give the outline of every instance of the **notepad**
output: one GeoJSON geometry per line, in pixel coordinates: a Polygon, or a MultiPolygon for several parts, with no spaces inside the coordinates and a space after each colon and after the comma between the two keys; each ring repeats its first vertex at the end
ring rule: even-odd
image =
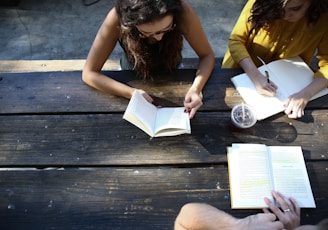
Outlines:
{"type": "MultiPolygon", "coordinates": [[[[272,97],[259,94],[249,76],[245,73],[240,74],[232,78],[231,80],[244,101],[255,109],[258,120],[262,120],[285,110],[284,104],[287,98],[291,95],[298,92],[307,86],[312,82],[314,73],[306,63],[299,57],[295,57],[293,58],[276,60],[258,68],[261,73],[264,75],[266,70],[269,74],[271,82],[272,80],[278,87],[276,95],[272,97]]],[[[315,95],[310,99],[312,100],[328,94],[328,89],[326,88],[315,95]]]]}

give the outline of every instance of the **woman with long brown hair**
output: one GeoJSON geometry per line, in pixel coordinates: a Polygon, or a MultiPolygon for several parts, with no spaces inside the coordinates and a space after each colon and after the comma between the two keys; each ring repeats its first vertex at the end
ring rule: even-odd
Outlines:
{"type": "Polygon", "coordinates": [[[133,70],[140,76],[145,79],[152,80],[161,73],[170,72],[177,69],[182,60],[183,39],[184,37],[199,57],[199,64],[193,84],[185,96],[184,105],[191,119],[202,104],[201,92],[207,81],[214,66],[214,54],[204,32],[199,19],[192,7],[186,0],[117,0],[114,8],[111,9],[101,27],[90,50],[83,72],[82,80],[93,87],[104,92],[124,97],[128,99],[133,95],[134,90],[139,90],[148,101],[152,103],[153,99],[146,92],[140,89],[135,89],[119,82],[101,73],[102,67],[118,41],[124,51],[124,54],[120,61],[121,68],[133,70]]]}

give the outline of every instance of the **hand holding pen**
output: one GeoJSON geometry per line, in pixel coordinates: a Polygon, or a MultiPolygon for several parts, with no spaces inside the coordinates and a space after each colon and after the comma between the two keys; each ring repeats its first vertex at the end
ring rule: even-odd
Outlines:
{"type": "MultiPolygon", "coordinates": [[[[269,91],[272,91],[273,89],[274,93],[277,89],[277,86],[272,82],[270,80],[269,71],[267,70],[264,71],[267,81],[267,86],[265,86],[269,88],[267,89],[272,89],[269,91]]],[[[263,59],[258,56],[257,57],[264,66],[267,66],[265,62],[264,63],[263,59]]]]}
{"type": "MultiPolygon", "coordinates": [[[[276,93],[277,87],[274,82],[274,76],[271,71],[269,67],[270,66],[265,65],[265,63],[263,60],[263,66],[258,67],[252,59],[251,57],[247,57],[238,62],[241,67],[245,72],[254,85],[256,89],[257,92],[262,95],[270,96],[274,96],[276,93]],[[267,77],[266,75],[265,70],[267,71],[267,77]],[[269,76],[269,74],[271,75],[273,76],[269,76]]],[[[258,59],[261,60],[261,58],[258,59]]]]}
{"type": "Polygon", "coordinates": [[[264,85],[263,89],[269,92],[268,96],[269,95],[271,95],[271,96],[275,95],[277,88],[278,87],[274,84],[275,83],[271,81],[270,78],[269,72],[266,70],[264,71],[266,79],[266,83],[263,83],[264,85]]]}

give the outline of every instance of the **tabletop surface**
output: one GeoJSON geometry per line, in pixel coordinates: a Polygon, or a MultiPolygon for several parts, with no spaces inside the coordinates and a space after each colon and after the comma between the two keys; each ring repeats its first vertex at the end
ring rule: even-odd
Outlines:
{"type": "MultiPolygon", "coordinates": [[[[259,122],[251,128],[243,130],[235,128],[230,121],[231,107],[243,101],[229,79],[242,71],[239,69],[225,69],[215,68],[203,92],[204,104],[191,121],[192,134],[172,137],[163,137],[150,139],[148,135],[122,118],[128,103],[126,99],[104,94],[89,87],[82,82],[80,71],[60,72],[4,73],[0,76],[0,224],[10,229],[173,229],[174,220],[183,204],[190,202],[203,202],[211,204],[237,217],[242,217],[262,211],[260,210],[231,210],[226,148],[233,143],[260,143],[268,145],[298,145],[302,148],[317,209],[302,209],[302,224],[314,224],[327,217],[328,210],[327,177],[328,95],[310,102],[307,107],[303,118],[294,120],[281,113],[259,122]]],[[[160,77],[151,83],[138,79],[131,71],[104,71],[105,74],[131,86],[144,89],[155,98],[156,103],[165,106],[182,106],[183,99],[193,80],[195,73],[195,69],[185,69],[160,77]]]]}

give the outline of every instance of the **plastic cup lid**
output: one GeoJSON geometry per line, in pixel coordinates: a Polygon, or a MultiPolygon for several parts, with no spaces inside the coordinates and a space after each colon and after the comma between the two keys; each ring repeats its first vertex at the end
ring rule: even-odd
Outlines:
{"type": "Polygon", "coordinates": [[[243,103],[235,106],[233,108],[231,112],[231,119],[234,124],[238,127],[243,128],[248,128],[254,125],[257,121],[255,110],[250,106],[247,104],[243,103]]]}

